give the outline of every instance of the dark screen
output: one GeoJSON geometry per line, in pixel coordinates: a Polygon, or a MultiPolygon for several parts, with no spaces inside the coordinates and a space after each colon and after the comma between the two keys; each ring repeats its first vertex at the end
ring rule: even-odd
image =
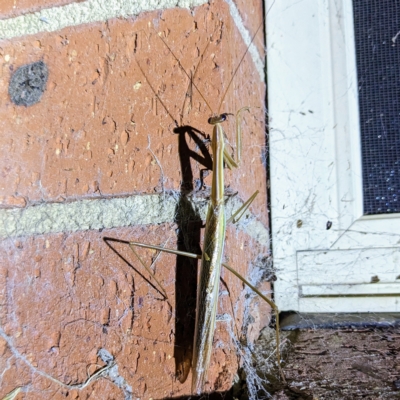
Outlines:
{"type": "Polygon", "coordinates": [[[364,214],[375,214],[400,212],[400,71],[400,1],[394,0],[353,0],[357,67],[359,90],[359,100],[362,154],[364,209],[364,214]]]}

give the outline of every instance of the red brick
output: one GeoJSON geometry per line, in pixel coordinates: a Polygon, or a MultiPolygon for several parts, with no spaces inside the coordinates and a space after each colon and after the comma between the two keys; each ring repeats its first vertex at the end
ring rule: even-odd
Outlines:
{"type": "MultiPolygon", "coordinates": [[[[167,293],[169,301],[163,300],[159,292],[149,285],[149,276],[126,245],[114,244],[119,255],[111,251],[101,237],[109,235],[124,240],[136,240],[149,243],[162,244],[170,237],[169,247],[176,247],[170,225],[155,227],[143,227],[119,229],[101,233],[88,231],[74,234],[58,234],[26,238],[17,243],[11,239],[1,242],[1,260],[9,260],[3,263],[2,270],[7,272],[2,280],[6,295],[2,299],[1,325],[15,348],[29,360],[32,365],[64,383],[75,384],[86,381],[88,369],[94,373],[96,364],[102,364],[96,355],[100,348],[105,348],[114,356],[119,367],[119,372],[137,392],[137,397],[162,398],[190,393],[190,379],[181,385],[175,379],[174,345],[179,349],[180,343],[176,343],[175,256],[163,253],[155,266],[155,272],[167,293]],[[146,388],[139,383],[143,380],[146,384],[146,388]]],[[[232,345],[228,327],[237,335],[237,326],[241,326],[245,301],[239,280],[227,271],[222,271],[221,293],[218,314],[231,314],[234,320],[228,322],[218,322],[214,340],[216,344],[210,369],[208,390],[228,390],[237,367],[238,358],[232,345]]],[[[2,360],[12,359],[4,384],[24,385],[32,379],[30,390],[47,388],[42,398],[37,391],[35,399],[46,399],[64,391],[60,387],[32,372],[19,357],[11,357],[10,350],[3,346],[2,360]]],[[[257,256],[257,246],[244,235],[230,228],[227,236],[226,257],[230,264],[246,276],[249,266],[243,263],[245,253],[250,260],[257,256]]],[[[140,253],[149,266],[155,252],[151,250],[140,253]]],[[[106,383],[97,383],[87,389],[90,393],[106,383]]]]}

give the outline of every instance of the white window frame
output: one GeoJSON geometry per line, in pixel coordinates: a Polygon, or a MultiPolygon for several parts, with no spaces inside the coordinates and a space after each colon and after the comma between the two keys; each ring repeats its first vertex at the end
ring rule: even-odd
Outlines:
{"type": "Polygon", "coordinates": [[[275,283],[275,300],[281,311],[290,310],[306,313],[325,312],[400,312],[400,214],[363,216],[363,203],[357,72],[356,67],[352,4],[351,0],[266,0],[267,64],[271,201],[272,244],[274,261],[278,279],[275,283]]]}

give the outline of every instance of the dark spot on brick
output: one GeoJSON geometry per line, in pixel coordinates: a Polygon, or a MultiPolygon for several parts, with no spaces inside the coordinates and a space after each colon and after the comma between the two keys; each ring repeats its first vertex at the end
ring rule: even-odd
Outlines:
{"type": "Polygon", "coordinates": [[[9,94],[13,103],[17,105],[30,106],[40,101],[42,95],[45,90],[48,77],[48,69],[45,63],[41,61],[36,62],[19,67],[12,76],[9,85],[9,94]]]}

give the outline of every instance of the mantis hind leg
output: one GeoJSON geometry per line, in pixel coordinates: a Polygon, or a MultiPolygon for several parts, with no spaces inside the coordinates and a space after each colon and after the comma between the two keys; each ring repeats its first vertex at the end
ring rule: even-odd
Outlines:
{"type": "Polygon", "coordinates": [[[164,289],[161,284],[157,279],[152,271],[144,262],[141,258],[139,254],[136,252],[135,247],[139,247],[151,249],[173,254],[178,255],[185,256],[190,258],[201,259],[201,255],[199,255],[192,253],[167,248],[160,246],[144,244],[139,242],[130,241],[128,244],[132,251],[138,259],[140,263],[152,277],[157,283],[162,292],[163,296],[168,299],[167,295],[164,289]]]}
{"type": "MultiPolygon", "coordinates": [[[[283,381],[286,382],[285,377],[281,368],[280,345],[280,338],[279,333],[280,329],[279,322],[279,310],[275,303],[262,294],[259,290],[232,268],[228,264],[222,263],[222,265],[237,277],[265,301],[269,304],[274,311],[276,316],[276,340],[277,358],[279,371],[283,381]]],[[[129,241],[129,246],[137,257],[140,262],[156,281],[162,289],[162,286],[155,277],[152,271],[145,264],[138,254],[134,249],[135,246],[139,247],[152,249],[196,259],[201,259],[201,255],[167,248],[161,246],[142,244],[144,243],[129,241]]],[[[239,213],[243,214],[247,209],[258,193],[258,190],[250,198],[230,219],[234,219],[233,217],[239,213]]],[[[167,296],[163,290],[166,300],[167,296]]]]}
{"type": "Polygon", "coordinates": [[[287,382],[286,381],[284,374],[281,368],[280,345],[280,337],[279,333],[280,329],[279,322],[279,310],[275,303],[262,294],[259,290],[243,277],[236,271],[231,267],[228,264],[222,263],[222,265],[238,278],[258,295],[272,307],[275,313],[276,317],[276,347],[278,367],[283,382],[287,382]]]}
{"type": "MultiPolygon", "coordinates": [[[[275,303],[262,294],[262,293],[236,271],[227,264],[223,263],[221,264],[242,281],[246,285],[251,289],[265,301],[269,304],[274,311],[276,318],[276,345],[277,359],[279,371],[283,382],[286,382],[285,377],[281,368],[280,345],[280,337],[279,333],[280,329],[279,322],[279,310],[275,303]]],[[[227,223],[234,222],[232,223],[237,223],[245,213],[252,203],[259,192],[258,190],[227,220],[227,223]]]]}
{"type": "MultiPolygon", "coordinates": [[[[132,251],[138,259],[140,263],[158,284],[159,288],[162,292],[162,293],[166,300],[168,299],[167,295],[163,287],[156,277],[151,268],[146,265],[140,256],[136,251],[134,248],[134,243],[133,245],[130,241],[129,246],[132,251]]],[[[151,247],[149,246],[149,248],[153,248],[151,247]]]]}

